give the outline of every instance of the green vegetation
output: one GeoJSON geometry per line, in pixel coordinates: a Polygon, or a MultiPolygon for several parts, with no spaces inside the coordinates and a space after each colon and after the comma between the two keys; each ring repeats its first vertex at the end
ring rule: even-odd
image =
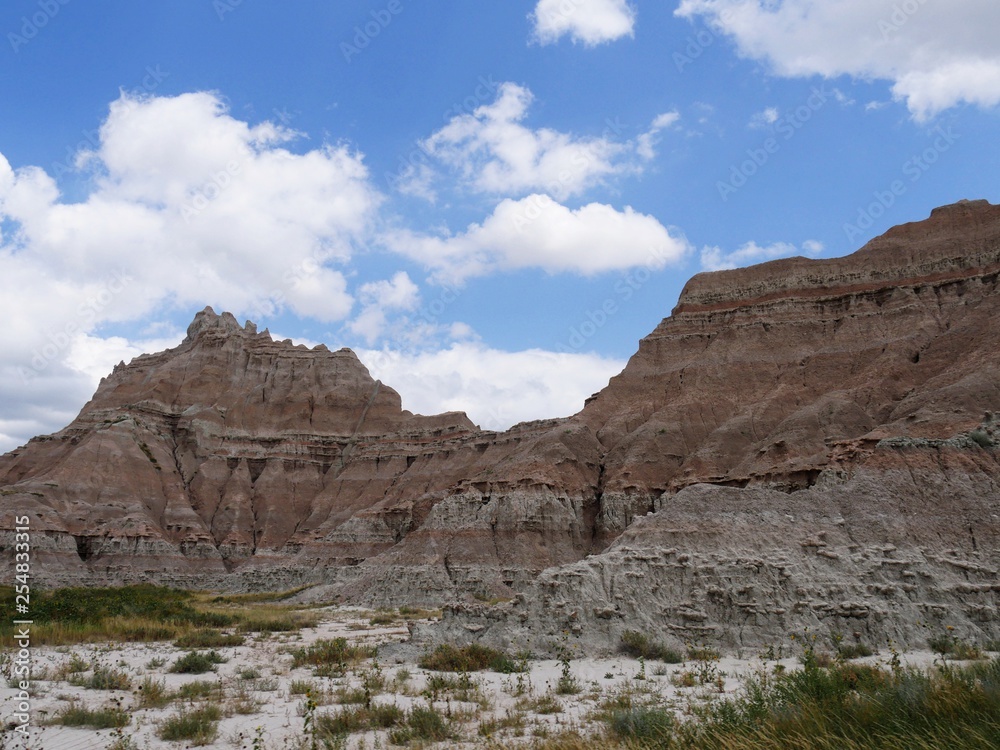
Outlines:
{"type": "MultiPolygon", "coordinates": [[[[245,597],[210,597],[205,594],[146,584],[113,588],[69,588],[50,590],[34,589],[31,596],[31,609],[33,616],[32,643],[36,645],[60,645],[106,641],[127,642],[142,642],[201,637],[195,632],[209,628],[236,627],[241,632],[286,632],[314,625],[319,621],[316,613],[299,611],[291,607],[265,603],[291,594],[250,595],[245,597]]],[[[7,612],[14,609],[14,588],[0,586],[0,604],[7,612]]],[[[0,646],[13,647],[13,628],[9,621],[0,623],[0,646]]],[[[235,636],[220,636],[228,640],[212,647],[237,644],[235,636]]]]}
{"type": "Polygon", "coordinates": [[[127,726],[130,721],[129,713],[117,705],[94,709],[89,709],[74,702],[56,714],[51,723],[60,725],[78,727],[83,726],[98,729],[104,729],[127,726]]]}
{"type": "Polygon", "coordinates": [[[170,667],[169,671],[173,673],[188,674],[201,674],[215,670],[215,665],[228,661],[214,650],[207,652],[191,651],[181,657],[170,667]]]}
{"type": "Polygon", "coordinates": [[[390,732],[389,739],[393,744],[403,745],[415,740],[438,742],[453,738],[455,733],[444,716],[430,706],[424,707],[416,706],[407,713],[405,726],[390,732]]]}
{"type": "Polygon", "coordinates": [[[481,671],[487,669],[498,673],[509,674],[527,671],[527,660],[525,654],[516,660],[504,652],[476,644],[460,647],[444,644],[439,646],[433,651],[422,656],[418,663],[421,668],[434,671],[465,672],[481,671]]]}
{"type": "Polygon", "coordinates": [[[817,666],[814,660],[807,660],[802,671],[762,673],[746,681],[740,696],[695,707],[692,720],[678,721],[666,707],[634,700],[621,700],[607,704],[599,717],[607,727],[605,735],[587,739],[565,736],[536,745],[541,750],[594,750],[607,747],[627,747],[631,750],[719,750],[977,750],[988,747],[1000,747],[1000,659],[959,668],[948,665],[928,673],[896,667],[889,669],[839,662],[826,667],[817,666]]]}
{"type": "Polygon", "coordinates": [[[406,726],[406,713],[399,707],[394,704],[373,704],[369,706],[345,707],[334,713],[316,716],[316,733],[318,738],[325,739],[363,731],[406,726]]]}
{"type": "Polygon", "coordinates": [[[165,719],[159,727],[158,735],[161,739],[169,741],[189,741],[195,746],[211,744],[216,738],[218,734],[218,723],[222,716],[221,708],[214,704],[207,704],[196,708],[182,710],[178,713],[165,719]]]}
{"type": "Polygon", "coordinates": [[[131,686],[131,680],[125,672],[102,665],[97,665],[89,675],[78,673],[71,675],[68,681],[74,685],[97,690],[128,690],[131,686]]]}
{"type": "Polygon", "coordinates": [[[684,659],[681,653],[649,638],[644,634],[637,631],[626,631],[622,634],[619,652],[635,658],[660,661],[670,664],[681,663],[684,659]]]}
{"type": "Polygon", "coordinates": [[[308,647],[295,649],[291,651],[293,658],[293,668],[304,666],[312,666],[315,676],[340,676],[344,674],[349,666],[356,664],[366,658],[374,658],[377,654],[377,648],[373,646],[359,646],[349,644],[346,638],[341,637],[330,640],[320,640],[308,647]]]}
{"type": "Polygon", "coordinates": [[[245,639],[242,635],[230,634],[223,634],[218,629],[195,630],[182,636],[176,640],[174,645],[180,648],[210,648],[233,647],[243,645],[245,639]]]}

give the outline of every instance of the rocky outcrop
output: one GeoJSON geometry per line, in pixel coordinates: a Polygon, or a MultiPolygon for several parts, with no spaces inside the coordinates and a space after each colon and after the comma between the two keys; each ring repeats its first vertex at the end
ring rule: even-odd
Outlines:
{"type": "Polygon", "coordinates": [[[670,315],[643,341],[623,372],[572,418],[521,424],[504,433],[479,431],[462,413],[425,417],[403,411],[397,392],[375,381],[351,352],[297,347],[208,310],[199,313],[180,347],[117,366],[71,426],[0,458],[0,527],[11,528],[14,513],[32,515],[38,574],[55,583],[154,580],[189,586],[252,588],[317,583],[310,596],[374,603],[437,603],[464,598],[513,598],[512,603],[460,617],[459,631],[495,640],[546,638],[563,629],[609,644],[624,630],[642,626],[666,638],[749,645],[807,626],[914,641],[921,623],[943,623],[996,638],[999,438],[992,413],[1000,412],[1000,351],[995,343],[1000,302],[1000,207],[976,200],[938,209],[925,221],[894,228],[851,256],[832,260],[791,259],[693,277],[670,315]]]}

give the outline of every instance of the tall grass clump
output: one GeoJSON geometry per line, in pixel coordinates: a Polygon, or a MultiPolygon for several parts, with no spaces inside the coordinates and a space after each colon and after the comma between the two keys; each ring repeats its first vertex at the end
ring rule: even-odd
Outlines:
{"type": "Polygon", "coordinates": [[[418,663],[421,668],[433,671],[462,672],[482,671],[487,669],[499,673],[508,674],[527,671],[526,658],[516,660],[504,652],[477,644],[473,644],[461,647],[456,647],[449,644],[441,644],[433,651],[422,656],[418,663]]]}
{"type": "Polygon", "coordinates": [[[293,658],[293,668],[305,666],[312,666],[315,676],[339,676],[344,674],[348,668],[367,658],[374,658],[377,654],[377,648],[373,646],[351,645],[346,638],[339,637],[331,640],[320,640],[307,647],[299,648],[291,651],[293,658]]]}
{"type": "Polygon", "coordinates": [[[207,704],[196,708],[182,710],[178,713],[163,720],[158,731],[158,736],[162,739],[168,741],[189,741],[195,746],[211,744],[216,738],[218,734],[218,723],[222,716],[222,712],[219,706],[215,704],[207,704]]]}
{"type": "Polygon", "coordinates": [[[632,657],[660,661],[670,664],[677,664],[683,662],[684,658],[680,652],[651,639],[643,633],[636,631],[626,631],[622,634],[619,648],[619,652],[632,657]]]}

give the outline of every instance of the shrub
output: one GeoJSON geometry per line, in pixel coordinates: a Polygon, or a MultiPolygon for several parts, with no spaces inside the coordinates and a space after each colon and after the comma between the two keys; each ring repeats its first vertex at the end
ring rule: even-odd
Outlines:
{"type": "Polygon", "coordinates": [[[661,707],[639,706],[624,710],[618,710],[611,713],[607,720],[609,727],[614,735],[620,739],[633,742],[644,742],[664,743],[669,741],[674,723],[672,713],[667,709],[661,707]]]}
{"type": "Polygon", "coordinates": [[[191,674],[202,674],[211,671],[215,671],[215,665],[226,662],[226,659],[214,651],[204,652],[192,651],[179,658],[170,668],[170,673],[191,674]]]}
{"type": "Polygon", "coordinates": [[[526,671],[525,659],[516,661],[504,652],[477,644],[473,644],[458,648],[449,644],[441,644],[432,652],[422,656],[418,663],[421,668],[433,671],[464,672],[479,671],[486,669],[497,672],[507,674],[526,671]]]}
{"type": "Polygon", "coordinates": [[[223,697],[224,691],[221,682],[215,682],[207,680],[197,680],[183,684],[177,689],[177,696],[182,699],[192,701],[197,699],[214,697],[220,699],[223,697]]]}
{"type": "Polygon", "coordinates": [[[140,708],[157,708],[166,705],[171,699],[163,680],[155,680],[151,677],[147,675],[137,689],[137,703],[140,708]]]}
{"type": "Polygon", "coordinates": [[[292,651],[294,669],[303,666],[313,666],[316,676],[327,676],[342,675],[348,666],[355,664],[365,658],[374,658],[377,654],[377,648],[373,646],[358,646],[349,644],[346,638],[341,637],[330,640],[320,640],[306,648],[299,648],[292,651]]]}
{"type": "Polygon", "coordinates": [[[210,648],[233,647],[243,645],[245,637],[234,634],[224,634],[215,629],[193,631],[178,638],[174,644],[179,648],[210,648]]]}
{"type": "Polygon", "coordinates": [[[860,643],[852,644],[842,645],[837,648],[838,657],[844,660],[849,660],[858,658],[862,658],[874,655],[875,651],[866,645],[860,643]]]}
{"type": "Polygon", "coordinates": [[[454,734],[443,716],[430,706],[426,707],[416,706],[409,711],[406,720],[406,726],[392,731],[389,735],[390,742],[397,744],[406,744],[414,739],[435,742],[439,742],[452,738],[454,734]]]}
{"type": "Polygon", "coordinates": [[[626,631],[622,634],[619,651],[634,658],[642,657],[647,660],[656,660],[671,664],[681,663],[684,659],[681,653],[658,642],[650,640],[646,635],[637,631],[626,631]]]}
{"type": "Polygon", "coordinates": [[[177,714],[164,720],[160,726],[158,733],[159,738],[168,741],[190,741],[195,745],[204,745],[211,744],[218,735],[218,723],[222,715],[221,709],[216,704],[209,704],[190,710],[182,710],[177,714]]]}
{"type": "Polygon", "coordinates": [[[100,729],[123,727],[129,724],[130,720],[129,714],[119,706],[106,707],[97,709],[89,709],[76,703],[72,703],[53,717],[52,723],[67,726],[85,726],[100,729]]]}
{"type": "Polygon", "coordinates": [[[97,665],[90,676],[75,675],[70,678],[69,683],[89,689],[104,690],[128,690],[131,686],[131,680],[125,672],[102,665],[97,665]]]}

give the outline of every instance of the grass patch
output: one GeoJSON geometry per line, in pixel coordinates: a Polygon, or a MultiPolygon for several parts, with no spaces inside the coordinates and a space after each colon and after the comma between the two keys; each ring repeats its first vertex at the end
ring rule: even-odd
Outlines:
{"type": "Polygon", "coordinates": [[[515,660],[504,652],[477,644],[473,644],[462,647],[456,647],[449,644],[442,644],[432,652],[423,655],[418,663],[421,668],[433,671],[462,672],[480,671],[487,669],[496,672],[507,674],[527,671],[526,658],[515,660]]]}
{"type": "Polygon", "coordinates": [[[222,712],[219,706],[212,704],[208,704],[194,709],[184,710],[173,716],[166,718],[161,724],[157,733],[160,738],[167,741],[189,741],[195,746],[211,744],[216,738],[218,734],[218,723],[222,716],[222,712]]]}
{"type": "Polygon", "coordinates": [[[81,674],[73,674],[68,681],[73,685],[96,690],[128,690],[131,686],[131,679],[125,672],[102,665],[97,665],[89,675],[81,674]]]}
{"type": "Polygon", "coordinates": [[[169,670],[172,673],[187,674],[202,674],[211,671],[215,671],[215,666],[221,663],[225,663],[227,660],[215,651],[214,650],[206,652],[192,651],[177,659],[169,670]]]}
{"type": "Polygon", "coordinates": [[[672,664],[682,663],[683,655],[678,651],[669,648],[638,631],[626,631],[622,634],[619,648],[620,652],[634,658],[643,658],[647,660],[654,660],[672,664]]]}
{"type": "Polygon", "coordinates": [[[407,720],[406,712],[395,704],[373,704],[369,706],[345,707],[333,713],[316,716],[316,732],[319,739],[324,740],[362,731],[397,728],[406,726],[407,720]]]}
{"type": "Polygon", "coordinates": [[[224,694],[222,683],[217,681],[203,680],[196,680],[184,684],[179,687],[177,691],[177,697],[183,700],[192,701],[202,699],[221,699],[224,694]]]}
{"type": "Polygon", "coordinates": [[[172,697],[166,688],[164,680],[157,680],[147,675],[143,680],[136,690],[137,704],[140,708],[159,708],[165,706],[171,701],[172,697]]]}
{"type": "Polygon", "coordinates": [[[235,634],[225,634],[216,629],[206,629],[193,631],[182,636],[176,640],[174,645],[179,648],[217,648],[242,646],[245,640],[243,636],[235,634]]]}
{"type": "Polygon", "coordinates": [[[868,646],[860,643],[848,644],[839,646],[837,650],[837,654],[840,659],[848,660],[873,656],[876,652],[868,646]]]}
{"type": "Polygon", "coordinates": [[[105,729],[123,727],[129,725],[130,717],[127,711],[118,706],[106,707],[95,709],[89,709],[77,703],[72,703],[56,714],[51,721],[52,724],[76,727],[86,726],[96,729],[105,729]]]}
{"type": "Polygon", "coordinates": [[[374,658],[377,654],[377,648],[373,646],[364,646],[352,645],[343,637],[330,640],[320,640],[310,646],[296,649],[291,651],[293,658],[293,668],[308,666],[313,667],[314,674],[318,676],[342,676],[348,668],[367,658],[374,658]]]}
{"type": "Polygon", "coordinates": [[[389,739],[393,744],[404,745],[414,740],[419,740],[433,742],[441,742],[455,737],[455,733],[444,716],[431,706],[426,707],[416,706],[406,714],[406,726],[394,730],[389,733],[389,739]]]}

